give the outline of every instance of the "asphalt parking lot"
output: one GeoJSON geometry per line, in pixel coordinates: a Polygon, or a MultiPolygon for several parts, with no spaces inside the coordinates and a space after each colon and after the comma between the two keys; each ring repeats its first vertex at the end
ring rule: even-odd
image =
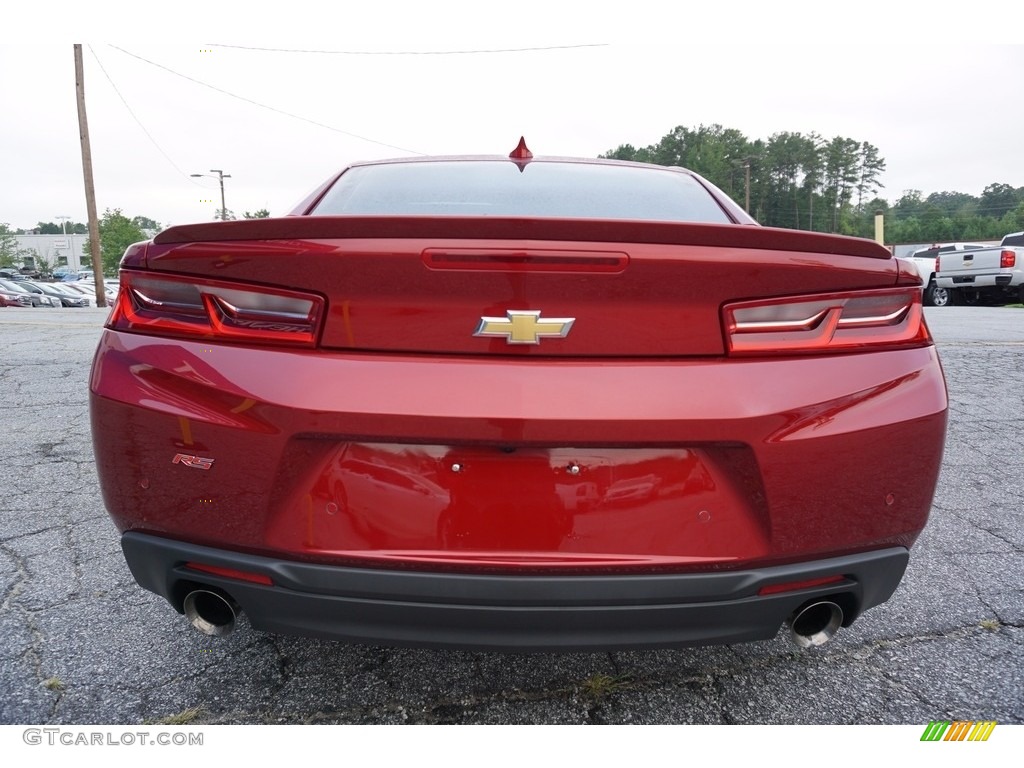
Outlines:
{"type": "Polygon", "coordinates": [[[104,511],[94,469],[87,405],[88,368],[106,310],[0,309],[0,386],[3,392],[0,452],[0,724],[190,723],[737,723],[924,724],[937,719],[1024,723],[1024,309],[950,306],[926,311],[947,375],[951,406],[946,458],[929,524],[912,553],[910,569],[895,596],[820,649],[801,651],[782,634],[770,641],[733,646],[650,652],[532,655],[388,649],[259,634],[244,624],[224,641],[200,635],[160,599],[136,586],[122,558],[117,532],[104,511]]]}

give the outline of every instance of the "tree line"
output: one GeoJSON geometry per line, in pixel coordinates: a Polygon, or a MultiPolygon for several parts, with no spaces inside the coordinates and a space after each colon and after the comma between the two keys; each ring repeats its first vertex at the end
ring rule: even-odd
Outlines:
{"type": "Polygon", "coordinates": [[[905,243],[993,239],[1024,228],[1024,190],[1001,182],[988,185],[979,197],[957,192],[935,192],[926,196],[919,190],[907,190],[892,204],[878,196],[886,164],[877,147],[866,141],[839,136],[828,139],[816,133],[779,132],[766,139],[751,140],[738,130],[715,124],[694,129],[679,125],[651,146],[637,148],[627,143],[607,152],[600,157],[685,167],[702,175],[728,194],[763,225],[868,237],[873,237],[876,210],[886,214],[886,242],[905,243]]]}

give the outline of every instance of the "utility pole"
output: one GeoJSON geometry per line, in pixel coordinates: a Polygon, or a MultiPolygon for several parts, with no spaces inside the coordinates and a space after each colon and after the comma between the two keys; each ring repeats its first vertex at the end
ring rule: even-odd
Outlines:
{"type": "MultiPolygon", "coordinates": [[[[225,221],[227,212],[225,199],[224,180],[226,178],[231,178],[231,174],[226,174],[222,171],[224,170],[212,169],[208,172],[218,174],[222,204],[221,209],[220,220],[225,221]]],[[[208,174],[195,173],[189,175],[192,177],[204,177],[208,174]]]]}
{"type": "Polygon", "coordinates": [[[84,71],[81,44],[74,44],[74,52],[77,100],[81,147],[91,251],[95,284],[97,307],[107,307],[106,299],[99,229],[96,208],[93,172],[84,93],[84,71]]]}

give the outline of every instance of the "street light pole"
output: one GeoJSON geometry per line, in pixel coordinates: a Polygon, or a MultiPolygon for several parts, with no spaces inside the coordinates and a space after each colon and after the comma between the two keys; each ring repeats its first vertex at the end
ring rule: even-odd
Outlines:
{"type": "MultiPolygon", "coordinates": [[[[220,220],[225,221],[227,212],[225,199],[224,180],[226,178],[231,178],[230,174],[225,174],[223,170],[215,169],[211,169],[209,173],[214,173],[218,174],[222,203],[220,220]]],[[[208,174],[194,173],[190,177],[206,177],[208,174]]]]}
{"type": "Polygon", "coordinates": [[[227,212],[225,199],[224,182],[224,178],[230,178],[230,175],[225,175],[222,170],[211,169],[210,173],[217,173],[218,175],[222,200],[221,215],[221,221],[226,220],[226,212],[227,212]]]}

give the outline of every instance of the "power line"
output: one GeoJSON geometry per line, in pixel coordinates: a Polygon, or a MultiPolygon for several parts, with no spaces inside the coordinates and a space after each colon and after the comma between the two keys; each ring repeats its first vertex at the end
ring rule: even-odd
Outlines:
{"type": "Polygon", "coordinates": [[[462,55],[498,54],[537,52],[605,47],[608,43],[593,43],[515,48],[488,49],[452,50],[426,50],[422,51],[408,50],[383,51],[293,49],[231,45],[211,43],[211,47],[263,52],[361,56],[439,56],[462,55]]]}
{"type": "Polygon", "coordinates": [[[88,47],[96,62],[107,79],[114,91],[120,99],[128,112],[133,118],[147,137],[156,148],[165,158],[180,174],[189,179],[191,183],[195,184],[197,182],[191,182],[191,178],[178,166],[156,141],[131,108],[125,98],[119,90],[100,60],[98,56],[89,44],[88,47]]]}
{"type": "Polygon", "coordinates": [[[424,153],[373,139],[354,133],[299,115],[247,98],[183,74],[112,44],[111,47],[127,55],[181,78],[231,97],[276,113],[280,114],[360,140],[406,153],[418,155],[423,155],[424,153]]]}

